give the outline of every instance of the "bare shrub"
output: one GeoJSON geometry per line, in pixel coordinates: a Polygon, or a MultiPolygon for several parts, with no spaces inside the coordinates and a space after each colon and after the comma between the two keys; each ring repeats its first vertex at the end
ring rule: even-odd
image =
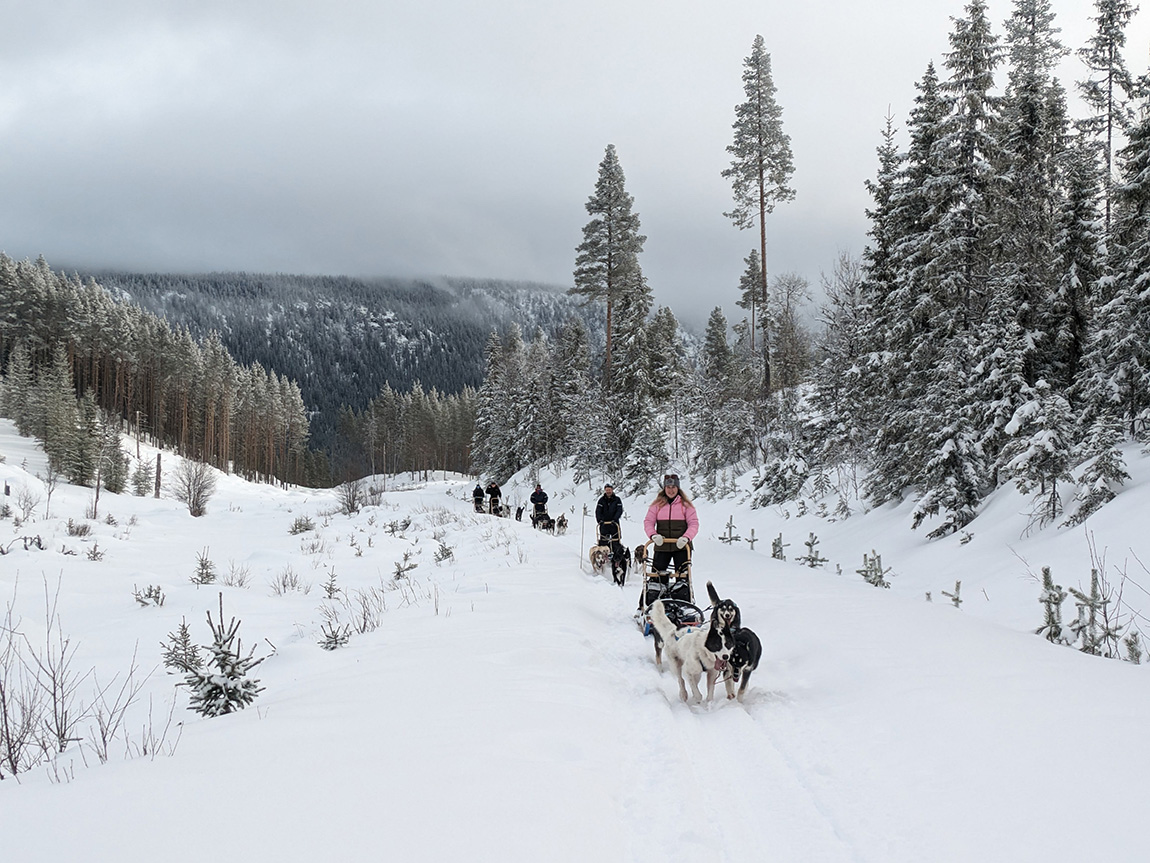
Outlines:
{"type": "Polygon", "coordinates": [[[126,713],[135,702],[150,675],[138,677],[139,669],[136,655],[133,654],[131,664],[118,689],[114,689],[118,675],[105,686],[99,686],[98,681],[96,699],[90,711],[96,725],[89,727],[88,743],[95,752],[100,763],[107,763],[110,745],[120,734],[123,727],[126,713]]]}
{"type": "Polygon", "coordinates": [[[18,629],[18,622],[14,618],[13,605],[8,603],[4,617],[0,621],[0,780],[32,768],[38,763],[37,734],[45,709],[42,692],[23,655],[24,640],[18,629]]]}
{"type": "Polygon", "coordinates": [[[300,547],[301,553],[308,555],[322,555],[328,553],[328,548],[326,543],[321,537],[317,536],[312,538],[306,538],[301,540],[300,547]]]}
{"type": "Polygon", "coordinates": [[[271,585],[274,595],[282,596],[288,593],[297,592],[306,594],[310,592],[311,584],[303,581],[289,564],[271,580],[271,585]]]}
{"type": "Polygon", "coordinates": [[[337,490],[337,502],[341,513],[345,515],[352,515],[359,512],[364,503],[366,494],[365,485],[362,479],[356,479],[343,483],[337,490]]]}
{"type": "Polygon", "coordinates": [[[51,498],[59,482],[60,476],[60,472],[50,459],[46,473],[42,480],[44,484],[46,492],[45,513],[45,518],[49,517],[51,498]]]}
{"type": "Polygon", "coordinates": [[[147,607],[151,605],[157,606],[163,606],[166,598],[159,585],[149,585],[142,591],[133,585],[133,596],[141,606],[147,607]]]}
{"type": "Polygon", "coordinates": [[[357,590],[349,597],[345,598],[344,604],[352,618],[351,625],[358,634],[362,634],[373,631],[379,627],[383,615],[387,610],[387,603],[385,591],[380,587],[372,587],[362,590],[357,590]]]}
{"type": "Polygon", "coordinates": [[[185,459],[175,469],[172,481],[172,490],[176,499],[186,504],[192,517],[199,517],[206,514],[208,502],[216,491],[216,477],[212,468],[206,463],[185,459]]]}
{"type": "Polygon", "coordinates": [[[55,594],[50,596],[45,581],[45,635],[42,650],[33,653],[36,682],[42,694],[43,714],[41,722],[44,748],[63,753],[69,744],[82,739],[75,736],[77,727],[88,711],[77,700],[77,689],[92,671],[80,674],[72,667],[76,647],[63,635],[57,608],[60,586],[58,581],[55,594]]]}
{"type": "Polygon", "coordinates": [[[15,500],[17,507],[21,513],[21,520],[25,522],[30,518],[41,499],[40,495],[25,484],[21,484],[16,491],[15,500]]]}
{"type": "Polygon", "coordinates": [[[232,587],[247,588],[251,579],[251,573],[250,569],[247,565],[237,564],[233,561],[229,561],[229,569],[227,574],[223,576],[221,580],[224,585],[232,587]]]}
{"type": "Polygon", "coordinates": [[[138,741],[125,737],[129,755],[153,759],[159,754],[174,755],[182,733],[183,723],[175,723],[176,731],[176,738],[169,743],[168,736],[172,729],[176,703],[174,698],[170,703],[163,727],[157,733],[152,713],[152,700],[149,696],[149,703],[147,723],[142,726],[138,741]]]}

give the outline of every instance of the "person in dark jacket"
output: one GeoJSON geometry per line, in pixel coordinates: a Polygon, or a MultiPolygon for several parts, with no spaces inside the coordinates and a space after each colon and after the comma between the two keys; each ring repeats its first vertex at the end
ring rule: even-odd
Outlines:
{"type": "Polygon", "coordinates": [[[489,510],[492,514],[499,515],[500,511],[501,488],[493,479],[488,485],[486,489],[486,493],[489,497],[489,510]]]}
{"type": "Polygon", "coordinates": [[[630,559],[629,553],[622,542],[621,531],[621,518],[623,514],[623,505],[621,499],[614,494],[614,489],[612,483],[605,483],[602,495],[597,503],[595,513],[598,535],[598,544],[610,546],[611,552],[612,574],[614,582],[622,586],[625,581],[630,559]]]}
{"type": "Polygon", "coordinates": [[[478,483],[473,490],[473,500],[475,511],[483,513],[485,492],[481,484],[478,483]]]}
{"type": "Polygon", "coordinates": [[[537,483],[534,490],[529,499],[533,505],[534,509],[532,517],[532,523],[534,524],[547,513],[546,506],[548,500],[548,496],[546,492],[542,490],[541,485],[537,483]]]}
{"type": "Polygon", "coordinates": [[[614,489],[612,483],[606,483],[603,492],[596,505],[595,514],[601,544],[611,540],[620,538],[620,521],[623,514],[623,505],[621,499],[614,494],[614,489]]]}

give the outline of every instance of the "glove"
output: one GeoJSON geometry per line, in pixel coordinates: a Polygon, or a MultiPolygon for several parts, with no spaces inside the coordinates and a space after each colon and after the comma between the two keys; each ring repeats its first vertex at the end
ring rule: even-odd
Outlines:
{"type": "Polygon", "coordinates": [[[689,540],[685,537],[679,537],[676,541],[676,545],[679,550],[685,548],[689,540]]]}
{"type": "Polygon", "coordinates": [[[658,534],[654,534],[651,538],[656,546],[661,546],[664,542],[664,538],[658,534]]]}

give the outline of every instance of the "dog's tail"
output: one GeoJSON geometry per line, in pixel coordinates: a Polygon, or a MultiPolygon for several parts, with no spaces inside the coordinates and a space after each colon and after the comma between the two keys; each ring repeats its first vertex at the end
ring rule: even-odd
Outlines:
{"type": "Polygon", "coordinates": [[[650,611],[651,622],[653,627],[663,641],[669,640],[674,634],[677,628],[667,615],[662,600],[656,600],[652,605],[650,611]]]}
{"type": "Polygon", "coordinates": [[[718,605],[721,600],[711,581],[706,581],[706,587],[708,596],[713,606],[718,605]]]}

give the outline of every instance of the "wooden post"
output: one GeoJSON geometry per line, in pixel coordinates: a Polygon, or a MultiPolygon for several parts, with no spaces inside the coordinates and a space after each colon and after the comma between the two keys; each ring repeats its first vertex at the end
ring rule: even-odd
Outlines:
{"type": "Polygon", "coordinates": [[[161,484],[161,453],[157,453],[156,458],[155,483],[154,492],[154,497],[159,500],[160,496],[161,484]]]}

